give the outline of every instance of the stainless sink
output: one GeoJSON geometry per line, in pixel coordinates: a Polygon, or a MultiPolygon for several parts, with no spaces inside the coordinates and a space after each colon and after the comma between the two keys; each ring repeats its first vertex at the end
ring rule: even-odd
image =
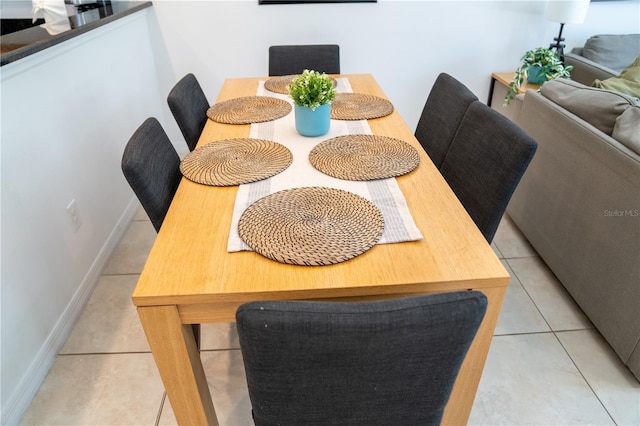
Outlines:
{"type": "Polygon", "coordinates": [[[72,29],[77,28],[83,25],[87,24],[91,22],[98,21],[101,17],[100,13],[98,9],[94,9],[79,13],[69,17],[70,24],[72,29]]]}

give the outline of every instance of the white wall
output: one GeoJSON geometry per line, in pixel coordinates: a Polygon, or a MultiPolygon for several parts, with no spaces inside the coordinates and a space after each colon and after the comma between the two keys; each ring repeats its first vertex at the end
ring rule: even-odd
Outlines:
{"type": "MultiPolygon", "coordinates": [[[[178,1],[156,0],[154,6],[158,24],[157,48],[170,58],[171,69],[160,70],[160,85],[166,90],[186,73],[193,72],[201,82],[210,102],[214,102],[225,77],[266,76],[268,69],[268,46],[275,44],[335,43],[341,46],[341,64],[343,73],[372,73],[410,126],[414,129],[431,86],[440,72],[448,72],[468,85],[485,102],[487,98],[491,72],[515,71],[524,52],[536,47],[547,47],[558,33],[559,24],[543,20],[546,1],[398,1],[380,0],[376,3],[268,5],[258,5],[258,0],[210,1],[178,1]]],[[[640,32],[640,1],[592,2],[585,24],[565,26],[564,34],[568,48],[580,45],[592,34],[640,32]]],[[[181,138],[176,126],[169,129],[172,138],[181,138]]]]}
{"type": "Polygon", "coordinates": [[[98,276],[135,212],[134,197],[120,170],[120,162],[124,146],[136,127],[148,116],[162,114],[160,106],[163,100],[159,94],[148,26],[148,13],[143,11],[1,68],[1,167],[2,203],[1,350],[2,424],[12,424],[20,417],[46,374],[95,285],[98,276]],[[78,232],[74,231],[65,207],[74,198],[83,223],[78,232]]]}
{"type": "Polygon", "coordinates": [[[0,13],[3,19],[27,19],[32,17],[32,3],[27,1],[21,0],[0,0],[0,13]]]}

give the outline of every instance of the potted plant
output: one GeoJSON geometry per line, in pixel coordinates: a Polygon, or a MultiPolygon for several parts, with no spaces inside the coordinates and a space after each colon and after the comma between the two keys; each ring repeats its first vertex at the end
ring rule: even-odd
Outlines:
{"type": "Polygon", "coordinates": [[[336,93],[333,86],[333,82],[327,74],[311,70],[304,70],[302,75],[293,80],[288,87],[289,93],[294,103],[296,130],[304,136],[319,136],[328,132],[330,125],[330,104],[334,100],[336,93]]]}
{"type": "Polygon", "coordinates": [[[560,58],[559,54],[548,48],[539,47],[535,49],[527,51],[521,59],[522,63],[515,72],[514,78],[505,97],[504,106],[506,107],[514,98],[526,78],[529,83],[539,85],[550,79],[561,78],[569,78],[573,65],[565,66],[560,58]]]}

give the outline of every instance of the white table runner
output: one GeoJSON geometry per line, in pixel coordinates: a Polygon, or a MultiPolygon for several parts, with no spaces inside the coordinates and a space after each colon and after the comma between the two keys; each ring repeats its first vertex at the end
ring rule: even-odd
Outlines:
{"type": "MultiPolygon", "coordinates": [[[[252,124],[249,137],[275,141],[286,146],[293,154],[293,163],[280,174],[258,182],[240,185],[237,193],[228,243],[228,252],[251,250],[240,238],[238,232],[238,222],[245,209],[260,198],[285,189],[301,187],[318,186],[342,189],[359,195],[373,202],[380,210],[384,218],[384,232],[378,244],[420,240],[422,236],[411,216],[404,197],[395,178],[367,181],[344,181],[324,174],[315,169],[308,160],[309,152],[319,143],[330,138],[351,134],[373,134],[366,120],[355,121],[331,120],[330,132],[320,137],[305,137],[298,134],[295,128],[294,112],[274,121],[252,124]]],[[[257,96],[272,96],[292,102],[288,96],[271,92],[264,88],[264,81],[260,81],[257,96]]],[[[336,90],[343,93],[351,93],[352,89],[347,78],[338,78],[336,90]]]]}

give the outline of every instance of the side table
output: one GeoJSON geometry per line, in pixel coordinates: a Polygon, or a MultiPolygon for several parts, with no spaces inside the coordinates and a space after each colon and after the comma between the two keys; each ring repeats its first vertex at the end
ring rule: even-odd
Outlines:
{"type": "MultiPolygon", "coordinates": [[[[491,107],[495,86],[496,80],[502,85],[509,91],[509,86],[514,77],[515,73],[511,72],[507,72],[505,73],[492,73],[488,99],[487,104],[490,108],[491,107]]],[[[518,94],[523,94],[529,89],[537,91],[540,86],[525,82],[523,86],[518,89],[518,94]]]]}

